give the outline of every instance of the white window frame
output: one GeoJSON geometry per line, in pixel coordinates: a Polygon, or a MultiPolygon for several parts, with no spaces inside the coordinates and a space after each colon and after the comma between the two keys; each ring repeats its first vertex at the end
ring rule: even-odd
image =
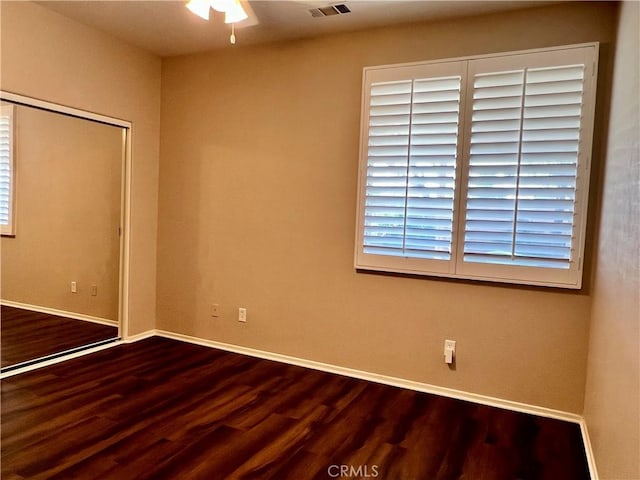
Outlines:
{"type": "Polygon", "coordinates": [[[356,269],[509,283],[535,285],[577,289],[581,289],[584,252],[595,103],[598,51],[599,43],[593,43],[424,62],[364,68],[363,77],[356,241],[354,265],[356,269]],[[497,72],[502,68],[511,68],[522,59],[523,67],[532,68],[576,63],[576,58],[582,59],[585,71],[584,76],[578,159],[578,172],[576,181],[573,238],[571,243],[572,253],[568,268],[550,268],[469,262],[464,259],[465,222],[472,104],[474,74],[482,65],[487,73],[493,66],[497,72]],[[376,83],[443,76],[457,71],[462,73],[462,78],[456,166],[451,255],[450,260],[433,260],[399,256],[379,255],[364,252],[365,211],[369,142],[369,110],[371,84],[376,83]]]}
{"type": "Polygon", "coordinates": [[[0,234],[4,236],[15,236],[15,197],[16,199],[15,190],[15,138],[14,134],[15,130],[15,110],[13,105],[9,104],[2,104],[0,107],[0,115],[9,117],[9,133],[8,160],[6,160],[9,166],[9,189],[10,189],[8,201],[8,224],[0,224],[0,234]]]}

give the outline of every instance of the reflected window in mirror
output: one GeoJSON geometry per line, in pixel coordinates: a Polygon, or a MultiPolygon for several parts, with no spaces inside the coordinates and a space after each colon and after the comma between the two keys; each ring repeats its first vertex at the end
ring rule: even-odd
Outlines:
{"type": "Polygon", "coordinates": [[[13,105],[5,104],[0,105],[0,233],[5,236],[13,236],[15,233],[15,217],[14,213],[15,185],[14,179],[15,175],[15,167],[13,138],[14,122],[14,109],[13,105]]]}

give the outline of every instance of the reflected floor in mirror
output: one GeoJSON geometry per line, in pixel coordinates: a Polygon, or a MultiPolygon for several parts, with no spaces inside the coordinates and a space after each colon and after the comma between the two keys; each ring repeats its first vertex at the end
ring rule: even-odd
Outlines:
{"type": "Polygon", "coordinates": [[[1,331],[1,367],[4,368],[62,352],[109,339],[115,338],[119,335],[117,327],[27,310],[3,305],[1,309],[0,319],[1,331]]]}

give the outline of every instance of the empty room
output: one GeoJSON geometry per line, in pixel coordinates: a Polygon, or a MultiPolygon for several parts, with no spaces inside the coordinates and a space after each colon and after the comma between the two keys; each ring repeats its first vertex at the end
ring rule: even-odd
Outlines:
{"type": "Polygon", "coordinates": [[[0,197],[1,479],[291,479],[640,480],[640,3],[633,1],[499,1],[355,0],[336,2],[288,0],[0,1],[0,197]]]}

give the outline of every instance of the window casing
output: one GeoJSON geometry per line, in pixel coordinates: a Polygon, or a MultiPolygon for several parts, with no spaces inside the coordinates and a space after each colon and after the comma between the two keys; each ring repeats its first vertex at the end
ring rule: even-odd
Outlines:
{"type": "Polygon", "coordinates": [[[591,44],[443,61],[364,68],[358,214],[355,267],[361,269],[573,288],[580,288],[591,153],[598,44],[591,44]]]}
{"type": "Polygon", "coordinates": [[[10,236],[15,234],[15,180],[14,147],[14,109],[13,105],[1,105],[0,108],[0,234],[10,236]]]}

